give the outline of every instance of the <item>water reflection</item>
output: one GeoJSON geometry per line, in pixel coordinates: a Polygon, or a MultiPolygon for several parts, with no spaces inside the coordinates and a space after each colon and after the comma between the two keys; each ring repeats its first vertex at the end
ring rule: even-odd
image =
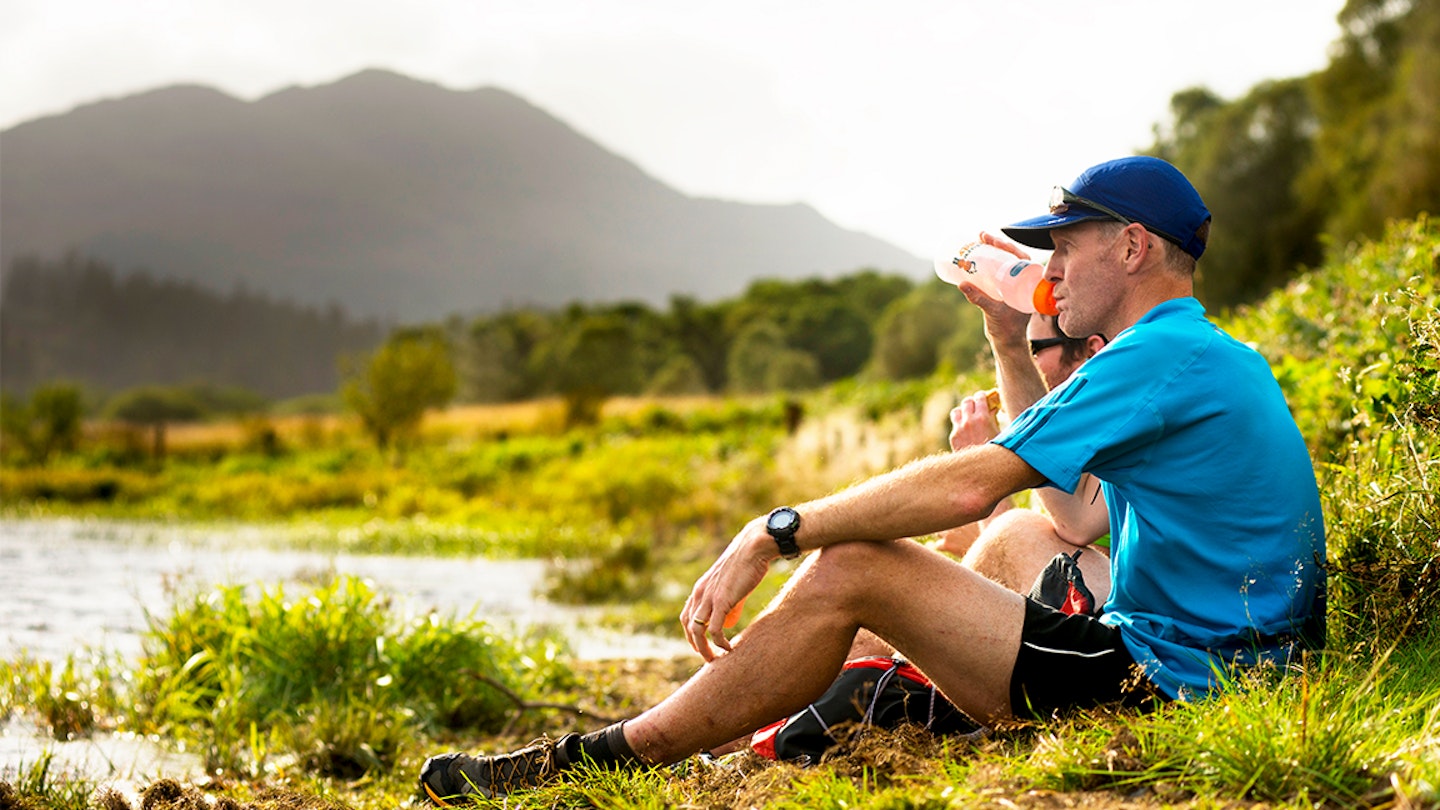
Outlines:
{"type": "Polygon", "coordinates": [[[550,604],[535,594],[544,572],[542,562],[359,555],[269,549],[260,528],[201,529],[150,524],[71,520],[21,521],[0,521],[0,659],[10,659],[22,652],[57,662],[84,647],[112,650],[126,656],[138,655],[147,612],[162,616],[169,610],[174,592],[186,594],[218,584],[275,584],[307,581],[327,572],[358,575],[371,581],[376,591],[392,597],[397,610],[408,616],[434,609],[447,613],[474,616],[505,628],[549,624],[566,631],[579,658],[673,656],[688,650],[678,638],[618,633],[587,626],[594,612],[550,604]]]}

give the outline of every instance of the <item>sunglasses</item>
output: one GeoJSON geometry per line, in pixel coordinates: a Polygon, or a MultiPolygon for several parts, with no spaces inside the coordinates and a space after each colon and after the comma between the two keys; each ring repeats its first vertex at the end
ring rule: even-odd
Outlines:
{"type": "Polygon", "coordinates": [[[1067,213],[1074,206],[1080,206],[1103,214],[1127,225],[1132,224],[1134,221],[1103,205],[1083,197],[1078,196],[1062,186],[1057,185],[1053,187],[1049,205],[1051,215],[1059,215],[1067,213]]]}
{"type": "Polygon", "coordinates": [[[1068,338],[1062,337],[1053,337],[1054,338],[1031,339],[1029,343],[1032,356],[1037,356],[1043,351],[1049,348],[1064,345],[1068,340],[1068,338]]]}

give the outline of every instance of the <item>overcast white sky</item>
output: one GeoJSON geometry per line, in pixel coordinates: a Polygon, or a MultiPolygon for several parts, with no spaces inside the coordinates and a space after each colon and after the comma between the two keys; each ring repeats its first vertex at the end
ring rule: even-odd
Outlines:
{"type": "Polygon", "coordinates": [[[202,83],[251,100],[288,86],[326,84],[363,68],[382,67],[462,91],[492,84],[521,95],[686,194],[755,202],[807,202],[842,226],[867,231],[927,258],[949,234],[967,234],[1042,212],[1052,184],[1067,182],[1087,166],[1147,146],[1173,92],[1200,83],[1231,99],[1260,81],[1302,75],[1324,66],[1343,0],[1212,0],[1204,4],[1143,0],[1077,3],[1072,0],[827,0],[733,0],[723,3],[653,0],[5,0],[0,7],[0,129],[82,104],[179,83],[202,83]]]}

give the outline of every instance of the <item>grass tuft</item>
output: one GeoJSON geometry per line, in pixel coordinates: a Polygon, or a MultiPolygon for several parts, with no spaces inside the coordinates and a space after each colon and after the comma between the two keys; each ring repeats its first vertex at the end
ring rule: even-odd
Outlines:
{"type": "Polygon", "coordinates": [[[244,586],[229,586],[193,597],[165,620],[152,620],[135,686],[137,727],[204,743],[210,767],[247,772],[262,771],[272,748],[300,754],[303,765],[339,776],[355,776],[392,763],[410,734],[462,729],[494,733],[507,722],[515,705],[511,695],[558,688],[571,677],[561,658],[564,648],[547,636],[518,641],[499,634],[483,622],[430,615],[399,623],[390,615],[389,604],[358,578],[341,576],[292,598],[281,585],[254,595],[244,586]]]}
{"type": "Polygon", "coordinates": [[[46,750],[27,768],[22,768],[17,774],[13,785],[6,781],[0,781],[0,808],[7,810],[85,810],[90,807],[89,798],[94,792],[97,785],[91,780],[53,770],[54,756],[46,750]]]}

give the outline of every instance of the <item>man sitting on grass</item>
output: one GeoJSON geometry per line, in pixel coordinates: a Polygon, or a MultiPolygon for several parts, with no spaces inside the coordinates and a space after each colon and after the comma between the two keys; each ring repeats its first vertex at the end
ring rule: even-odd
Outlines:
{"type": "MultiPolygon", "coordinates": [[[[1028,591],[1036,576],[1057,553],[1073,554],[1094,544],[1108,533],[1108,514],[1096,480],[1086,473],[1072,494],[1048,487],[1035,488],[1030,495],[1045,511],[1014,509],[1010,498],[1003,499],[987,519],[941,533],[936,548],[962,558],[962,563],[1017,591],[1028,591]]],[[[986,333],[997,367],[997,392],[1005,413],[1019,414],[1064,382],[1107,343],[1105,336],[1071,337],[1061,332],[1053,317],[1037,313],[1026,316],[980,293],[975,301],[985,312],[986,333]]],[[[1000,433],[997,418],[982,393],[970,396],[951,413],[952,429],[949,439],[953,452],[987,443],[1000,433]]],[[[1087,581],[1095,585],[1097,600],[1102,603],[1109,590],[1108,557],[1100,550],[1079,557],[1087,581]]],[[[985,236],[993,245],[999,242],[985,236]]]]}
{"type": "Polygon", "coordinates": [[[681,614],[685,634],[707,664],[675,692],[636,718],[582,736],[570,735],[497,756],[448,753],[425,762],[420,787],[435,802],[471,794],[494,796],[537,785],[581,761],[614,768],[675,763],[800,709],[831,686],[859,629],[867,629],[909,658],[961,711],[987,724],[1013,717],[1045,718],[1061,710],[1105,704],[1140,707],[1207,696],[1236,670],[1266,662],[1284,664],[1323,639],[1324,533],[1319,499],[1309,455],[1264,358],[1210,323],[1192,292],[1195,267],[1209,237],[1210,215],[1197,192],[1178,169],[1153,157],[1129,157],[1094,166],[1052,195],[1049,213],[1003,229],[1020,244],[1054,251],[1047,266],[1065,334],[1113,336],[1110,344],[1061,386],[1027,409],[990,444],[919,460],[827,497],[774,511],[747,524],[695,585],[681,614]],[[981,519],[1006,495],[1045,484],[1073,492],[1086,472],[1101,480],[1112,534],[1111,591],[1101,616],[1060,613],[994,582],[934,550],[908,539],[981,519]],[[732,644],[724,630],[776,558],[814,550],[770,605],[732,644]]]}
{"type": "MultiPolygon", "coordinates": [[[[1108,513],[1097,482],[1086,473],[1073,494],[1045,486],[1031,491],[1031,498],[1044,510],[1016,508],[1011,498],[1003,498],[985,519],[941,532],[932,547],[961,559],[962,564],[1017,592],[1027,593],[1058,553],[1073,556],[1097,609],[1109,594],[1108,513]]],[[[996,364],[997,390],[972,393],[951,411],[950,447],[953,453],[990,442],[1001,432],[996,404],[1007,413],[1020,413],[1063,383],[1107,343],[1105,336],[1071,337],[1061,333],[1053,316],[1036,313],[1025,315],[972,288],[973,301],[984,311],[986,335],[996,364]]],[[[860,631],[850,656],[892,655],[895,651],[867,631],[860,631]]],[[[1014,248],[982,232],[982,241],[1009,249],[1014,248]]]]}
{"type": "MultiPolygon", "coordinates": [[[[942,532],[930,546],[961,559],[961,564],[1015,591],[1066,612],[1098,612],[1109,594],[1108,513],[1097,483],[1087,473],[1073,494],[1045,486],[1030,491],[1031,499],[1043,509],[1017,508],[1010,497],[1002,499],[986,519],[942,532]]],[[[820,698],[789,717],[774,721],[751,736],[714,749],[710,754],[720,756],[751,746],[765,758],[816,761],[843,738],[834,732],[848,724],[889,727],[902,722],[917,723],[939,734],[974,734],[982,729],[932,692],[933,688],[889,645],[864,628],[858,632],[842,674],[820,698]]],[[[982,293],[974,302],[985,312],[985,332],[996,363],[997,390],[974,392],[951,410],[950,448],[955,452],[992,441],[1000,431],[999,410],[1018,414],[1064,382],[1108,342],[1103,335],[1074,338],[1062,334],[1051,315],[1021,313],[982,293]]],[[[982,232],[981,240],[1029,258],[1015,247],[982,232]]]]}

